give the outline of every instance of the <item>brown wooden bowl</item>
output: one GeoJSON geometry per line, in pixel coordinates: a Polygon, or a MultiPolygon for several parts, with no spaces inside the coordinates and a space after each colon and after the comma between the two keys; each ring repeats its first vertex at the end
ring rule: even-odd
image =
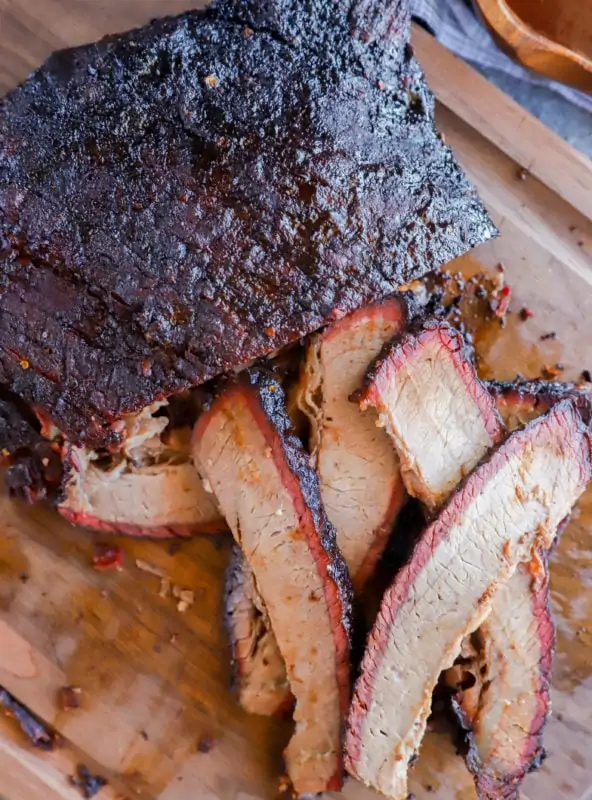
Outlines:
{"type": "Polygon", "coordinates": [[[592,3],[587,0],[474,0],[496,40],[504,50],[525,66],[548,77],[592,93],[592,3]]]}

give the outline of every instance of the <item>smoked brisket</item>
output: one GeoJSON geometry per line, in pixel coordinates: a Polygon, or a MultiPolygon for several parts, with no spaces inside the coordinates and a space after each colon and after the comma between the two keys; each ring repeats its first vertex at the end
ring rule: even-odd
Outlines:
{"type": "Polygon", "coordinates": [[[397,455],[385,431],[378,427],[376,415],[369,412],[363,414],[349,396],[360,388],[369,365],[378,355],[385,343],[402,330],[407,325],[409,314],[408,303],[403,296],[393,296],[379,303],[360,309],[312,338],[300,380],[300,406],[310,419],[312,456],[319,476],[322,497],[326,512],[337,531],[337,542],[347,564],[356,590],[361,589],[370,577],[385,546],[406,496],[397,455]]]}
{"type": "Polygon", "coordinates": [[[434,510],[448,497],[462,479],[503,436],[503,426],[491,396],[480,381],[461,334],[446,322],[429,320],[412,332],[406,333],[389,343],[369,370],[364,388],[359,396],[361,410],[372,408],[378,412],[380,421],[390,435],[399,455],[403,479],[410,494],[420,499],[429,509],[434,510]]]}
{"type": "Polygon", "coordinates": [[[408,564],[400,571],[385,595],[365,653],[350,712],[346,748],[346,766],[351,773],[388,796],[399,800],[407,795],[407,772],[421,742],[430,710],[432,691],[442,670],[452,666],[464,637],[476,630],[487,617],[500,586],[511,578],[520,563],[529,559],[534,547],[549,548],[561,523],[588,483],[591,473],[589,434],[572,401],[562,401],[547,414],[510,436],[487,460],[473,471],[421,537],[408,564]]]}
{"type": "Polygon", "coordinates": [[[477,648],[473,658],[462,666],[463,671],[473,675],[474,685],[466,691],[460,690],[453,701],[454,709],[466,733],[468,751],[466,759],[475,781],[480,800],[517,800],[521,782],[529,771],[538,766],[544,754],[542,739],[543,729],[550,711],[550,677],[555,638],[555,630],[549,605],[549,582],[546,555],[536,551],[529,563],[521,564],[508,582],[501,586],[492,604],[490,613],[476,635],[477,648]]]}
{"type": "Polygon", "coordinates": [[[195,427],[193,452],[197,469],[208,483],[250,569],[286,666],[287,677],[296,703],[294,714],[296,728],[285,754],[287,770],[297,793],[314,793],[341,787],[342,780],[342,729],[349,702],[349,650],[351,587],[347,568],[336,544],[335,530],[328,521],[321,502],[318,478],[300,441],[293,435],[282,388],[274,376],[260,370],[249,370],[220,394],[210,409],[201,415],[195,427]]]}
{"type": "Polygon", "coordinates": [[[113,421],[283,346],[453,259],[497,233],[481,202],[434,127],[434,102],[409,44],[409,12],[406,0],[219,0],[207,9],[152,21],[143,28],[57,53],[4,99],[0,107],[0,384],[46,414],[73,444],[95,448],[120,443],[122,436],[113,421]]]}

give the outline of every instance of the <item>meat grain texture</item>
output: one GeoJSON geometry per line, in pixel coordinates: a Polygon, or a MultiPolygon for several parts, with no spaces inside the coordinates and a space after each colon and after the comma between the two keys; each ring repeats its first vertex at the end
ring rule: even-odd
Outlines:
{"type": "Polygon", "coordinates": [[[410,560],[386,592],[363,661],[350,712],[346,748],[346,765],[349,771],[390,798],[406,798],[408,764],[417,751],[423,737],[430,708],[432,692],[442,670],[452,666],[464,637],[477,629],[489,613],[499,587],[511,578],[520,563],[529,560],[534,547],[549,548],[560,523],[566,517],[589,481],[591,473],[589,435],[572,401],[564,401],[555,406],[550,412],[509,437],[484,464],[475,469],[422,536],[410,560]]]}
{"type": "Polygon", "coordinates": [[[434,102],[409,44],[409,11],[405,0],[268,0],[219,0],[206,9],[153,21],[140,29],[55,54],[0,105],[0,383],[36,409],[42,409],[74,445],[115,445],[123,438],[112,421],[280,347],[438,267],[495,234],[495,227],[434,126],[434,102]]]}
{"type": "Polygon", "coordinates": [[[361,387],[368,365],[377,357],[385,343],[400,332],[407,324],[410,312],[407,301],[401,296],[394,296],[383,301],[360,309],[311,339],[300,382],[300,406],[310,419],[312,456],[319,476],[322,497],[326,512],[337,531],[337,542],[347,564],[356,590],[360,590],[370,577],[387,542],[397,516],[406,498],[398,457],[385,431],[377,426],[377,417],[371,413],[362,414],[350,396],[361,387]]]}
{"type": "Polygon", "coordinates": [[[387,346],[369,370],[365,386],[359,397],[361,410],[373,408],[392,439],[399,455],[403,479],[410,494],[418,498],[432,511],[441,505],[459,483],[503,436],[503,425],[491,396],[480,381],[461,335],[448,323],[429,320],[420,325],[417,330],[403,334],[387,346]]]}
{"type": "Polygon", "coordinates": [[[351,600],[351,585],[347,568],[336,544],[335,531],[327,519],[321,502],[318,478],[299,440],[293,435],[281,387],[275,378],[259,370],[248,370],[237,383],[231,384],[199,419],[194,434],[194,459],[201,476],[207,479],[222,512],[251,569],[285,663],[289,683],[296,702],[294,714],[295,732],[285,752],[286,766],[296,793],[311,793],[340,788],[342,781],[342,730],[349,700],[349,643],[351,600]]]}
{"type": "Polygon", "coordinates": [[[471,663],[462,668],[475,676],[475,684],[467,693],[460,692],[454,702],[455,711],[467,734],[468,748],[467,763],[474,774],[479,800],[517,800],[521,783],[528,772],[539,764],[544,754],[542,739],[543,728],[550,712],[550,676],[555,640],[555,631],[549,604],[549,580],[545,554],[535,552],[529,562],[520,565],[510,580],[500,588],[491,606],[491,612],[477,633],[478,649],[471,663]]]}

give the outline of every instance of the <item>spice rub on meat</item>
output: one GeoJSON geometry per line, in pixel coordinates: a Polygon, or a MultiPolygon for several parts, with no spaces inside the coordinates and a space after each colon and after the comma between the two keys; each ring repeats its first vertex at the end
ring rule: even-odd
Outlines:
{"type": "Polygon", "coordinates": [[[287,770],[296,793],[311,793],[340,788],[342,780],[342,729],[349,699],[349,639],[351,587],[347,568],[336,545],[334,529],[328,521],[321,502],[318,479],[299,440],[292,434],[282,389],[275,378],[257,369],[248,371],[224,391],[198,421],[194,433],[193,454],[199,473],[208,481],[221,510],[252,571],[286,667],[289,684],[295,699],[295,732],[285,752],[287,770]]]}
{"type": "Polygon", "coordinates": [[[46,414],[73,444],[95,449],[122,441],[113,421],[281,347],[423,275],[496,234],[495,227],[434,125],[434,102],[409,44],[409,8],[405,0],[343,0],[326,3],[298,0],[217,0],[209,8],[153,21],[141,28],[56,54],[1,102],[0,116],[0,383],[46,414]]]}
{"type": "Polygon", "coordinates": [[[431,694],[441,672],[453,664],[464,637],[476,630],[488,615],[499,586],[511,578],[520,563],[529,559],[534,547],[549,548],[560,523],[568,514],[589,481],[591,472],[589,435],[572,401],[558,403],[550,412],[509,437],[485,462],[475,469],[420,538],[409,561],[386,592],[365,653],[350,712],[346,746],[346,766],[351,773],[389,797],[400,799],[407,795],[407,771],[423,737],[431,703],[431,694]]]}

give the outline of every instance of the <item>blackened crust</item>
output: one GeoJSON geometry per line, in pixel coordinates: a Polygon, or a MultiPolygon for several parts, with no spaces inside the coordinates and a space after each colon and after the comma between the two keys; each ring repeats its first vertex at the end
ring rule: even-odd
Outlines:
{"type": "Polygon", "coordinates": [[[56,744],[56,740],[55,735],[26,708],[22,705],[0,685],[0,704],[6,711],[10,715],[17,721],[21,729],[33,746],[41,749],[47,751],[53,750],[56,744]]]}
{"type": "Polygon", "coordinates": [[[291,421],[286,409],[285,395],[278,382],[271,373],[263,369],[253,368],[244,373],[240,378],[256,389],[261,407],[272,426],[276,429],[281,439],[284,454],[290,470],[298,479],[305,504],[311,514],[321,545],[327,556],[329,565],[327,570],[339,593],[343,613],[341,622],[348,637],[348,645],[351,645],[351,612],[353,597],[353,590],[348,568],[337,545],[336,530],[327,518],[321,499],[319,478],[316,472],[310,465],[309,457],[301,442],[294,434],[291,421]]]}
{"type": "Polygon", "coordinates": [[[152,22],[143,28],[54,55],[0,105],[0,380],[26,401],[43,409],[73,443],[97,447],[119,442],[111,421],[268,353],[434,269],[497,233],[492,221],[434,127],[434,102],[409,46],[408,3],[356,2],[221,0],[212,8],[152,22]]]}
{"type": "Polygon", "coordinates": [[[509,407],[530,407],[532,416],[537,416],[544,413],[557,403],[566,399],[571,399],[586,424],[590,424],[592,417],[592,388],[564,382],[537,380],[518,380],[509,382],[495,381],[486,381],[485,385],[501,407],[502,403],[509,407]]]}
{"type": "Polygon", "coordinates": [[[0,386],[0,467],[6,466],[5,486],[10,496],[32,502],[49,497],[54,500],[59,490],[62,477],[62,469],[60,455],[53,450],[51,444],[42,435],[39,422],[30,408],[17,396],[0,386]]]}
{"type": "Polygon", "coordinates": [[[237,639],[235,626],[233,620],[233,596],[242,586],[244,582],[244,558],[240,547],[236,542],[232,548],[229,562],[225,573],[224,594],[224,613],[223,618],[231,649],[231,664],[232,686],[233,691],[237,692],[240,688],[241,676],[241,666],[237,657],[237,639]]]}

